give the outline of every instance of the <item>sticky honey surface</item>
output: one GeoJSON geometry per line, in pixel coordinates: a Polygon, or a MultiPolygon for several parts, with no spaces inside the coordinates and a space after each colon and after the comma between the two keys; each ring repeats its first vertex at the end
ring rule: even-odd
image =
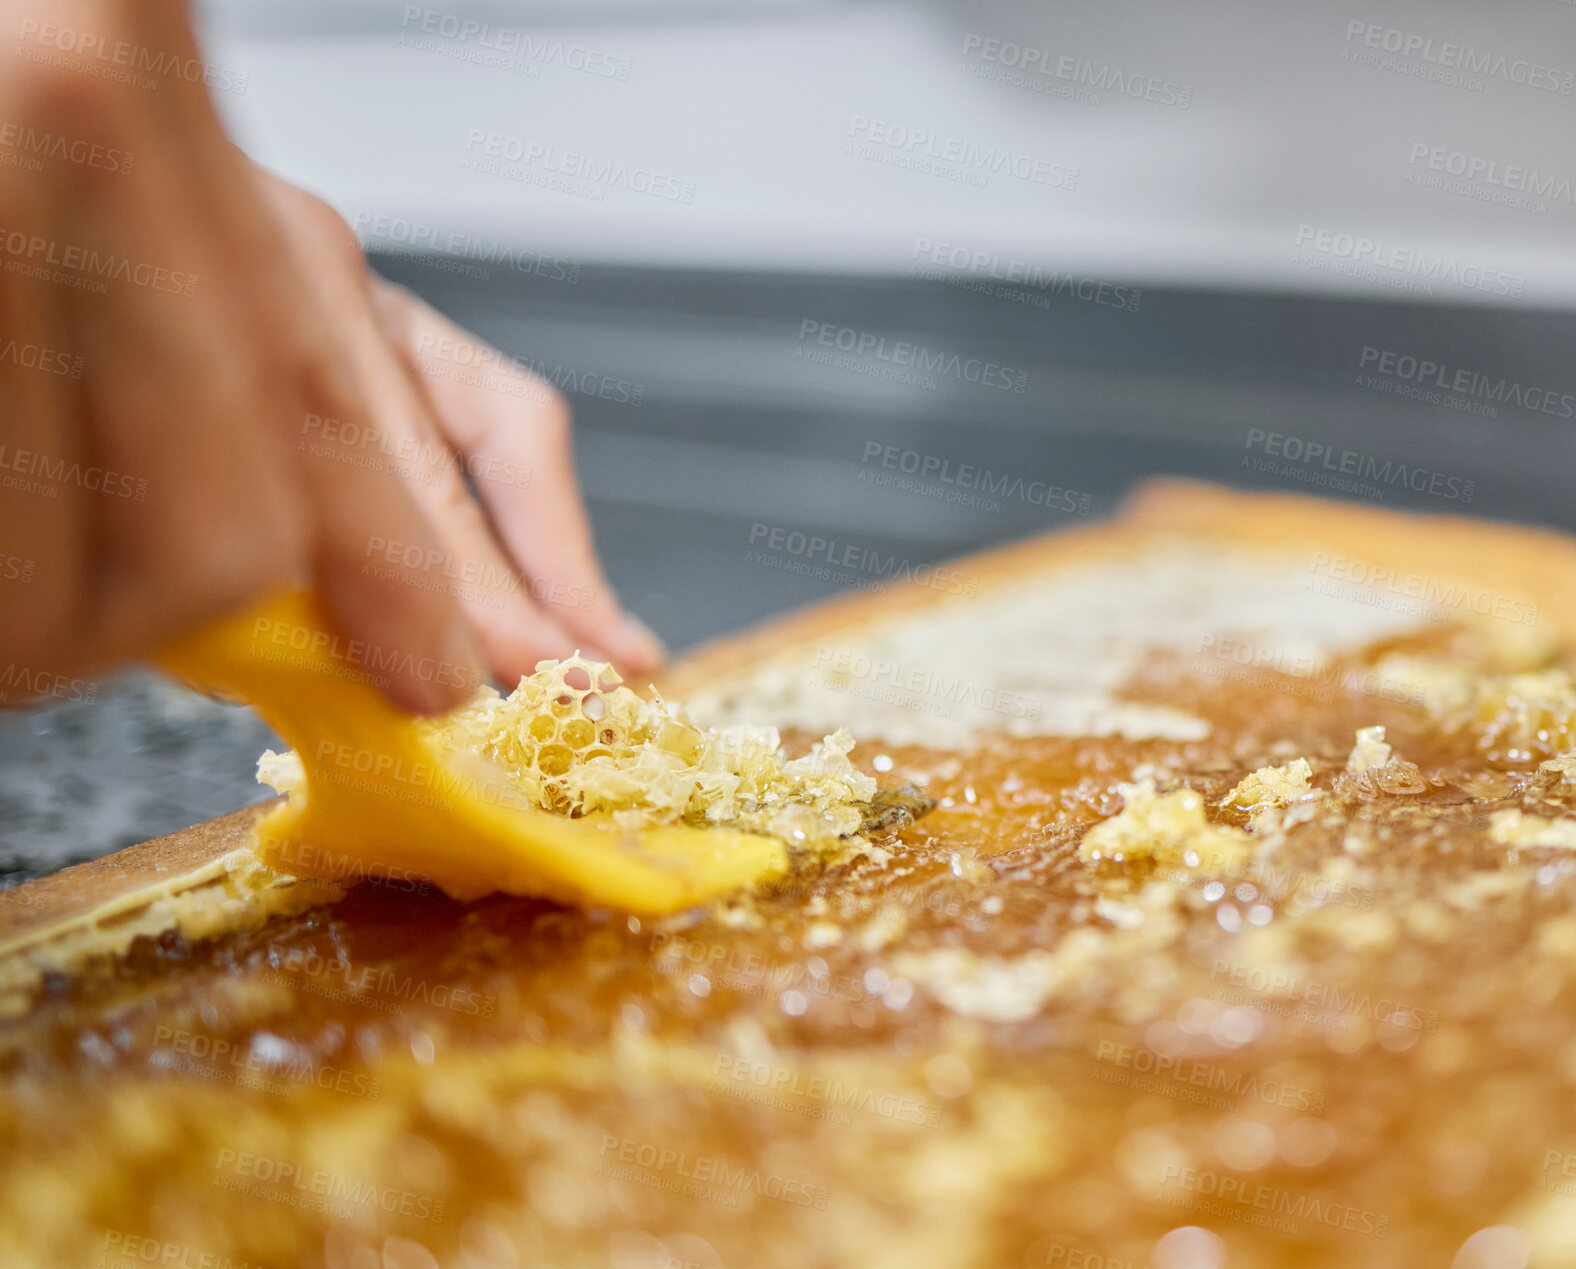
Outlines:
{"type": "Polygon", "coordinates": [[[1446,1266],[1469,1239],[1495,1263],[1576,1264],[1576,786],[1562,757],[1576,700],[1562,665],[1506,666],[1467,631],[1444,626],[1428,636],[1377,643],[1314,678],[1153,651],[1119,688],[1122,699],[1203,722],[1195,738],[986,735],[968,750],[862,741],[851,757],[880,782],[918,781],[938,805],[906,828],[871,834],[871,852],[830,867],[805,857],[785,883],[656,923],[513,897],[458,904],[409,881],[358,885],[342,901],[203,944],[145,940],[100,972],[47,982],[29,1015],[6,1025],[0,1086],[0,1262],[46,1266],[163,1263],[381,1268],[515,1266],[1199,1266],[1446,1266]]]}

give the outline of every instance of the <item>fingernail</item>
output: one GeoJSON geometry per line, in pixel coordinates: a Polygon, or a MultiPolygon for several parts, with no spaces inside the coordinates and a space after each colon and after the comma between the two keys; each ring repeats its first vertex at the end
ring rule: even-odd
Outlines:
{"type": "Polygon", "coordinates": [[[444,652],[441,677],[445,680],[444,686],[453,692],[451,708],[468,700],[474,695],[485,678],[484,664],[476,638],[469,622],[461,614],[450,627],[444,642],[444,652]]]}

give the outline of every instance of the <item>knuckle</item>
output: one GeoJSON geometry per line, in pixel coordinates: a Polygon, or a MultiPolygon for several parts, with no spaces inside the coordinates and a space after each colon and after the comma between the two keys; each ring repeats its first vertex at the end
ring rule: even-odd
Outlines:
{"type": "Polygon", "coordinates": [[[125,110],[117,105],[109,81],[59,65],[34,62],[19,58],[8,67],[7,75],[12,81],[7,95],[20,107],[20,113],[42,128],[82,135],[117,137],[124,131],[127,121],[125,110]]]}
{"type": "Polygon", "coordinates": [[[572,408],[563,392],[546,380],[533,375],[534,397],[536,404],[536,423],[549,437],[564,438],[569,434],[572,424],[572,408]]]}
{"type": "Polygon", "coordinates": [[[461,473],[461,467],[457,464],[449,469],[438,484],[433,500],[434,514],[457,532],[482,535],[479,540],[486,541],[487,523],[486,517],[461,473]]]}
{"type": "Polygon", "coordinates": [[[367,415],[362,384],[352,359],[334,354],[340,345],[333,338],[317,339],[312,336],[319,330],[315,323],[306,323],[279,339],[270,356],[271,372],[275,383],[287,386],[292,405],[288,422],[293,430],[299,431],[306,415],[339,421],[364,423],[367,415]]]}
{"type": "Polygon", "coordinates": [[[359,260],[362,254],[360,242],[351,226],[332,205],[316,195],[300,190],[293,190],[291,195],[296,205],[296,212],[313,233],[342,256],[359,260]]]}

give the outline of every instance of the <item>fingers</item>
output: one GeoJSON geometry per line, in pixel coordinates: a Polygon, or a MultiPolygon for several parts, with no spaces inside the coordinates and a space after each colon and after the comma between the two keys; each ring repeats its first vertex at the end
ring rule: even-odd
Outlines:
{"type": "MultiPolygon", "coordinates": [[[[412,372],[410,362],[390,342],[371,308],[367,276],[352,234],[333,210],[281,182],[273,182],[270,196],[280,202],[287,215],[300,221],[322,255],[312,266],[319,285],[332,290],[331,308],[348,316],[339,337],[346,345],[341,362],[355,368],[359,389],[376,421],[374,454],[390,458],[367,465],[396,474],[422,514],[439,549],[394,534],[360,535],[363,557],[357,577],[425,587],[456,600],[479,640],[487,665],[501,681],[511,684],[545,658],[567,656],[577,645],[548,608],[534,603],[520,572],[501,547],[487,519],[465,485],[464,470],[437,423],[425,383],[412,372]],[[398,568],[415,568],[425,560],[426,576],[401,579],[394,575],[398,568]]],[[[359,436],[363,448],[370,431],[351,427],[336,415],[333,437],[359,436]]],[[[353,580],[340,570],[340,585],[353,580]]]]}
{"type": "MultiPolygon", "coordinates": [[[[55,558],[67,594],[46,619],[50,652],[79,669],[149,652],[182,631],[301,576],[309,528],[299,489],[278,448],[275,425],[286,416],[281,385],[297,385],[306,356],[281,334],[292,325],[266,313],[278,270],[268,218],[238,195],[247,183],[200,87],[175,74],[152,90],[89,75],[73,67],[29,65],[8,81],[8,116],[137,160],[117,170],[56,160],[6,184],[33,195],[23,227],[46,263],[28,274],[63,314],[59,340],[79,359],[58,393],[60,428],[41,458],[50,509],[74,506],[55,558]]],[[[106,41],[124,41],[186,61],[195,56],[180,4],[154,0],[143,6],[72,3],[55,14],[106,41]]],[[[32,313],[14,333],[32,341],[40,330],[32,313]]],[[[31,426],[49,415],[26,406],[31,426]]],[[[6,393],[7,411],[26,394],[6,393]]]]}
{"type": "Polygon", "coordinates": [[[438,714],[454,708],[470,696],[482,678],[475,643],[463,612],[448,596],[431,561],[442,552],[427,537],[424,525],[413,541],[398,539],[408,548],[397,557],[370,559],[368,553],[381,548],[391,527],[413,518],[403,491],[387,483],[351,481],[321,517],[319,543],[314,562],[317,587],[341,632],[369,648],[368,662],[383,678],[382,687],[393,702],[417,714],[438,714]]]}
{"type": "MultiPolygon", "coordinates": [[[[7,270],[0,277],[0,335],[82,354],[80,379],[28,378],[0,365],[0,407],[8,419],[3,442],[18,442],[49,471],[38,506],[0,497],[0,532],[12,533],[33,564],[26,615],[0,626],[0,657],[20,652],[72,670],[153,651],[179,633],[285,585],[314,583],[349,640],[371,650],[393,700],[428,713],[459,704],[480,677],[468,620],[444,578],[445,547],[404,485],[402,471],[364,444],[384,426],[436,429],[371,310],[360,250],[342,222],[310,199],[267,199],[252,167],[225,139],[201,86],[180,75],[165,75],[154,90],[83,74],[77,68],[21,62],[0,85],[4,116],[136,156],[134,166],[114,173],[55,161],[36,171],[0,173],[7,270]],[[310,434],[313,419],[338,421],[334,435],[310,434]]],[[[80,29],[188,62],[198,56],[178,0],[147,0],[139,5],[64,0],[52,16],[72,19],[80,29]]]]}
{"type": "Polygon", "coordinates": [[[372,648],[388,676],[387,692],[395,702],[418,713],[439,713],[461,703],[481,679],[480,661],[465,610],[453,594],[446,549],[413,500],[405,463],[385,450],[383,437],[419,434],[422,403],[412,393],[371,312],[359,249],[344,222],[321,202],[265,176],[265,193],[282,218],[307,291],[334,321],[313,331],[321,350],[294,429],[294,450],[316,515],[312,573],[325,602],[345,635],[372,648]]]}
{"type": "Polygon", "coordinates": [[[540,378],[523,370],[398,287],[375,282],[379,310],[390,335],[406,349],[418,367],[444,433],[464,456],[504,549],[529,580],[532,595],[587,650],[609,657],[629,673],[643,674],[662,662],[662,645],[640,621],[625,613],[601,570],[573,466],[569,410],[561,396],[540,378]],[[455,373],[480,361],[489,367],[485,374],[455,373]]]}
{"type": "MultiPolygon", "coordinates": [[[[83,595],[93,532],[91,495],[78,483],[35,479],[38,456],[46,462],[77,463],[83,456],[71,415],[81,370],[80,351],[69,337],[57,288],[0,269],[0,487],[0,610],[5,615],[0,635],[0,672],[30,676],[74,670],[82,661],[79,640],[68,635],[85,627],[83,595]]],[[[0,188],[0,225],[44,224],[46,209],[34,188],[0,188]]],[[[22,698],[0,687],[0,705],[22,698]]]]}
{"type": "MultiPolygon", "coordinates": [[[[427,389],[406,358],[384,340],[382,326],[377,326],[377,346],[368,353],[378,359],[379,420],[388,437],[398,437],[404,481],[443,548],[439,565],[448,591],[457,597],[481,643],[487,663],[500,682],[511,685],[545,659],[563,657],[575,651],[575,641],[554,618],[551,610],[535,603],[519,570],[503,551],[486,516],[465,485],[464,466],[438,427],[427,389]]],[[[392,557],[408,550],[392,543],[383,553],[392,557]]],[[[376,322],[368,309],[367,328],[373,330],[376,322]]]]}
{"type": "Polygon", "coordinates": [[[193,215],[190,187],[235,180],[220,152],[173,148],[138,98],[82,76],[58,72],[43,99],[50,126],[138,155],[131,174],[86,170],[39,184],[50,196],[37,232],[59,264],[40,283],[57,292],[85,364],[70,406],[72,442],[82,463],[61,478],[85,496],[87,537],[76,628],[63,634],[93,664],[141,652],[291,576],[305,540],[301,509],[267,433],[253,421],[273,408],[277,391],[258,367],[258,348],[267,348],[236,295],[245,291],[230,225],[193,215]]]}
{"type": "Polygon", "coordinates": [[[315,512],[315,537],[311,567],[316,586],[339,628],[350,640],[366,644],[386,692],[395,703],[416,713],[440,713],[462,703],[481,681],[479,659],[467,620],[444,580],[441,544],[415,506],[399,474],[373,460],[357,441],[388,411],[387,393],[379,388],[376,365],[361,368],[355,392],[320,383],[309,397],[340,425],[326,436],[315,436],[301,467],[315,512]]]}
{"type": "Polygon", "coordinates": [[[518,569],[501,549],[484,513],[463,482],[459,463],[451,460],[431,467],[428,478],[412,486],[418,501],[445,548],[445,569],[481,642],[489,666],[499,682],[511,686],[543,659],[564,657],[575,651],[575,642],[548,610],[533,603],[518,569]]]}

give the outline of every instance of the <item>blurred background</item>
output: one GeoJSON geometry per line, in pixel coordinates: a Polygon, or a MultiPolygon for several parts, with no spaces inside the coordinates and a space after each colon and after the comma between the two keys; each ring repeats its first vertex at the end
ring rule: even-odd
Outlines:
{"type": "MultiPolygon", "coordinates": [[[[771,530],[801,531],[918,563],[1109,514],[1135,480],[1163,472],[1425,511],[1576,526],[1568,485],[1576,433],[1576,8],[1567,3],[1381,3],[1353,12],[1286,3],[916,2],[578,0],[568,3],[211,0],[197,6],[220,111],[250,154],[338,206],[380,270],[559,385],[577,414],[577,460],[609,576],[627,602],[677,650],[870,579],[761,565],[750,548],[771,530]]],[[[0,715],[0,875],[12,881],[179,828],[262,796],[251,770],[269,735],[256,719],[135,673],[95,686],[95,699],[0,715]]]]}

